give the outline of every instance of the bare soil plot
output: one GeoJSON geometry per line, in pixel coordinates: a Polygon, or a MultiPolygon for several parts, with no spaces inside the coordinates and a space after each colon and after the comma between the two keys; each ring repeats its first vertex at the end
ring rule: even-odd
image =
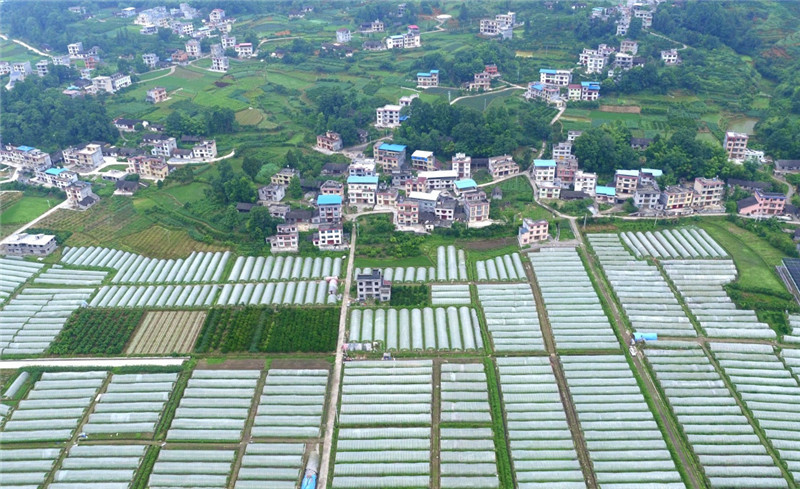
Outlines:
{"type": "Polygon", "coordinates": [[[125,351],[126,354],[153,354],[186,353],[191,352],[205,320],[206,311],[152,311],[146,313],[144,318],[125,351]]]}

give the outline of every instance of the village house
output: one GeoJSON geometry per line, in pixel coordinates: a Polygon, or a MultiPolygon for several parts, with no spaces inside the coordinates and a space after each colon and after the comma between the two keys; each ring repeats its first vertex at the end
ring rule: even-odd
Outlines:
{"type": "Polygon", "coordinates": [[[114,195],[127,196],[133,196],[135,192],[139,189],[139,182],[122,180],[115,183],[115,188],[114,195]]]}
{"type": "Polygon", "coordinates": [[[634,55],[627,53],[617,53],[614,60],[614,69],[630,70],[633,66],[633,61],[634,55]]]}
{"type": "Polygon", "coordinates": [[[614,180],[614,186],[616,191],[616,195],[619,200],[622,201],[633,196],[639,183],[639,170],[616,170],[614,180]]]}
{"type": "Polygon", "coordinates": [[[435,219],[441,222],[451,222],[455,220],[455,215],[458,202],[455,199],[443,196],[440,196],[435,205],[434,214],[435,219]]]}
{"type": "Polygon", "coordinates": [[[249,58],[254,56],[254,49],[252,43],[238,43],[234,48],[236,53],[239,58],[249,58]]]}
{"type": "Polygon", "coordinates": [[[558,160],[568,158],[572,156],[572,143],[568,141],[566,142],[560,142],[553,146],[552,151],[552,155],[553,159],[558,160]]]}
{"type": "Polygon", "coordinates": [[[212,63],[211,70],[218,72],[226,72],[229,68],[229,61],[227,57],[223,55],[224,56],[212,56],[212,63]]]}
{"type": "Polygon", "coordinates": [[[406,107],[411,106],[412,103],[414,99],[418,98],[420,96],[419,95],[415,93],[413,94],[400,97],[399,101],[399,105],[402,107],[406,107]]]}
{"type": "Polygon", "coordinates": [[[725,185],[723,181],[717,178],[704,178],[700,177],[695,179],[693,187],[694,191],[692,206],[698,208],[712,208],[721,206],[723,197],[725,192],[725,185]]]}
{"type": "Polygon", "coordinates": [[[523,223],[518,232],[518,243],[521,248],[540,241],[547,241],[549,234],[549,225],[548,221],[543,219],[535,221],[529,218],[523,218],[523,223]]]}
{"type": "Polygon", "coordinates": [[[516,22],[516,14],[513,12],[509,12],[505,14],[497,14],[494,19],[489,18],[480,20],[479,27],[480,34],[489,37],[494,37],[499,36],[503,39],[511,39],[513,35],[513,28],[516,22]]]}
{"type": "Polygon", "coordinates": [[[376,163],[380,166],[382,171],[386,173],[401,169],[405,167],[406,145],[384,143],[386,142],[378,142],[373,147],[373,152],[376,163]]]}
{"type": "Polygon", "coordinates": [[[471,177],[471,164],[472,158],[464,154],[466,153],[456,153],[454,157],[451,160],[451,169],[455,171],[459,179],[471,177]]]}
{"type": "Polygon", "coordinates": [[[555,200],[560,198],[561,192],[561,186],[554,183],[546,182],[541,182],[536,184],[536,194],[538,199],[546,199],[555,200]]]}
{"type": "Polygon", "coordinates": [[[209,19],[212,24],[216,24],[222,22],[225,18],[225,10],[217,8],[211,11],[209,15],[209,19]]]}
{"type": "Polygon", "coordinates": [[[376,109],[376,127],[394,128],[400,126],[400,113],[402,108],[400,105],[388,104],[376,109]]]}
{"type": "Polygon", "coordinates": [[[208,159],[215,158],[217,155],[216,141],[212,139],[203,139],[197,144],[193,146],[192,151],[192,157],[196,159],[208,159]]]}
{"type": "Polygon", "coordinates": [[[176,139],[172,137],[162,138],[153,144],[151,151],[151,155],[155,156],[159,156],[165,158],[169,158],[177,147],[177,143],[176,139]]]}
{"type": "Polygon", "coordinates": [[[138,174],[142,179],[163,180],[167,177],[170,172],[170,167],[166,164],[162,158],[150,156],[137,156],[128,159],[128,165],[125,171],[129,174],[138,174]]]}
{"type": "Polygon", "coordinates": [[[339,249],[345,245],[343,225],[339,223],[324,223],[319,225],[318,230],[312,234],[312,243],[321,250],[334,250],[339,249]]]}
{"type": "Polygon", "coordinates": [[[347,186],[348,202],[352,205],[374,205],[376,201],[376,196],[378,181],[378,176],[350,176],[347,180],[347,186]]]}
{"type": "Polygon", "coordinates": [[[494,180],[519,174],[519,166],[510,155],[501,155],[503,156],[490,157],[488,160],[488,170],[494,180]]]}
{"type": "Polygon", "coordinates": [[[677,49],[671,49],[667,50],[661,51],[661,58],[664,62],[668,66],[680,64],[681,61],[679,57],[677,49]]]}
{"type": "Polygon", "coordinates": [[[53,252],[57,247],[56,239],[54,235],[42,234],[29,234],[24,232],[11,235],[0,242],[0,253],[11,256],[46,256],[53,252]]]}
{"type": "Polygon", "coordinates": [[[71,61],[69,55],[56,55],[52,57],[52,61],[53,65],[58,66],[67,66],[67,67],[71,66],[71,61]]]}
{"type": "Polygon", "coordinates": [[[286,187],[282,185],[272,184],[263,186],[258,189],[258,195],[259,201],[272,202],[278,202],[282,200],[285,196],[286,191],[286,187]]]}
{"type": "Polygon", "coordinates": [[[785,209],[787,200],[786,195],[779,193],[766,192],[761,190],[756,190],[753,196],[743,199],[737,202],[738,213],[741,215],[761,217],[764,216],[773,216],[783,214],[785,209]]]}
{"type": "Polygon", "coordinates": [[[23,145],[19,146],[6,145],[0,152],[0,161],[7,164],[20,167],[24,170],[31,171],[43,170],[52,167],[51,158],[49,154],[33,147],[23,145]]]}
{"type": "Polygon", "coordinates": [[[477,191],[479,188],[477,184],[473,179],[469,178],[461,179],[453,181],[453,189],[456,196],[460,196],[464,193],[477,191]]]}
{"type": "Polygon", "coordinates": [[[53,187],[63,190],[74,182],[78,181],[78,174],[74,172],[70,171],[65,168],[57,168],[54,167],[35,172],[36,179],[42,186],[53,187]]]}
{"type": "Polygon", "coordinates": [[[489,74],[484,72],[474,74],[473,82],[469,83],[469,90],[482,90],[486,91],[491,89],[491,78],[489,74]]]}
{"type": "Polygon", "coordinates": [[[66,193],[68,202],[80,210],[86,210],[99,201],[99,197],[92,192],[90,183],[88,182],[77,180],[64,189],[66,193]]]}
{"type": "Polygon", "coordinates": [[[774,174],[779,176],[789,174],[800,173],[800,160],[792,160],[780,159],[775,161],[774,166],[774,174]]]}
{"type": "Polygon", "coordinates": [[[638,5],[633,7],[633,16],[642,20],[642,28],[648,28],[652,26],[653,17],[653,13],[642,5],[638,5]]]}
{"type": "Polygon", "coordinates": [[[113,120],[114,125],[119,131],[124,132],[136,132],[136,126],[143,123],[143,120],[128,119],[122,118],[118,118],[113,120]]]}
{"type": "Polygon", "coordinates": [[[83,44],[79,40],[79,42],[68,44],[67,49],[68,47],[68,53],[70,57],[78,58],[82,56],[84,51],[83,44]]]}
{"type": "Polygon", "coordinates": [[[237,40],[235,36],[223,35],[220,38],[220,43],[223,49],[225,50],[229,49],[233,49],[237,44],[236,40],[237,40]]]}
{"type": "Polygon", "coordinates": [[[292,168],[282,168],[278,173],[274,174],[271,178],[271,183],[278,185],[282,185],[287,186],[290,184],[292,179],[299,177],[299,174],[297,170],[292,168]]]}
{"type": "Polygon", "coordinates": [[[573,142],[579,137],[580,137],[583,131],[574,130],[570,130],[569,132],[568,130],[567,141],[569,142],[573,142]]]}
{"type": "Polygon", "coordinates": [[[401,189],[406,187],[407,183],[415,178],[414,174],[409,170],[393,170],[391,173],[391,187],[401,189]]]}
{"type": "Polygon", "coordinates": [[[399,194],[398,190],[395,188],[389,188],[380,190],[376,194],[376,206],[393,207],[396,205],[399,194]]]}
{"type": "Polygon", "coordinates": [[[152,69],[156,67],[159,61],[159,56],[154,53],[142,53],[142,59],[145,65],[152,69]]]}
{"type": "Polygon", "coordinates": [[[343,144],[342,139],[340,134],[332,131],[327,131],[325,134],[317,135],[317,147],[321,149],[333,152],[339,151],[343,148],[343,144]]]}
{"type": "Polygon", "coordinates": [[[568,86],[572,80],[572,73],[568,70],[540,69],[540,83],[558,86],[568,86]]]}
{"type": "Polygon", "coordinates": [[[638,42],[633,40],[622,40],[620,46],[619,53],[628,53],[632,55],[638,54],[638,42]]]}
{"type": "Polygon", "coordinates": [[[47,75],[49,72],[49,62],[46,60],[41,60],[35,64],[36,68],[37,74],[39,77],[43,77],[47,75]]]}
{"type": "Polygon", "coordinates": [[[428,72],[417,72],[417,87],[419,88],[438,87],[439,83],[439,70],[431,70],[428,72]]]}
{"type": "Polygon", "coordinates": [[[202,55],[201,45],[199,41],[195,39],[191,39],[185,43],[185,52],[189,57],[198,58],[202,55]]]}
{"type": "Polygon", "coordinates": [[[326,163],[324,164],[320,173],[323,176],[340,176],[345,174],[348,170],[349,164],[345,163],[334,163],[326,163]]]}
{"type": "Polygon", "coordinates": [[[556,161],[556,174],[555,183],[565,189],[567,189],[574,183],[575,175],[578,169],[578,162],[576,158],[570,155],[569,157],[557,160],[556,161]]]}
{"type": "Polygon", "coordinates": [[[418,171],[435,171],[438,167],[434,154],[429,151],[418,150],[411,154],[411,168],[418,171]]]}
{"type": "Polygon", "coordinates": [[[662,194],[656,183],[652,183],[650,184],[638,185],[635,192],[634,191],[633,202],[634,206],[640,209],[656,209],[659,207],[660,199],[662,194]]]}
{"type": "Polygon", "coordinates": [[[352,161],[348,168],[348,176],[376,176],[376,165],[374,159],[364,158],[360,158],[352,161]]]}
{"type": "Polygon", "coordinates": [[[337,195],[318,195],[316,202],[318,214],[318,222],[333,223],[340,223],[342,219],[342,212],[343,200],[341,196],[337,195]]]}
{"type": "Polygon", "coordinates": [[[464,212],[466,216],[467,224],[472,224],[487,221],[490,219],[490,202],[484,197],[483,199],[473,200],[465,200],[464,205],[464,212]]]}
{"type": "Polygon", "coordinates": [[[286,215],[290,212],[291,208],[288,204],[271,204],[267,206],[269,213],[271,217],[286,220],[286,215]]]}
{"type": "Polygon", "coordinates": [[[662,209],[666,212],[672,214],[680,214],[691,210],[693,198],[693,190],[680,186],[669,186],[662,191],[660,196],[659,203],[662,209]]]}
{"type": "Polygon", "coordinates": [[[595,190],[595,197],[598,203],[602,203],[615,204],[617,199],[615,187],[611,186],[604,186],[596,185],[595,190]]]}
{"type": "Polygon", "coordinates": [[[384,280],[383,275],[381,270],[377,268],[373,268],[367,273],[361,273],[356,276],[356,280],[357,298],[361,303],[369,299],[381,302],[388,302],[391,298],[391,282],[384,280]]]}
{"type": "Polygon", "coordinates": [[[581,82],[581,101],[594,101],[598,99],[601,86],[599,82],[593,82],[581,82]]]}
{"type": "Polygon", "coordinates": [[[423,191],[440,190],[449,190],[453,188],[453,185],[457,178],[457,172],[450,170],[437,170],[433,171],[420,171],[418,174],[418,178],[424,182],[425,188],[423,191]]]}
{"type": "Polygon", "coordinates": [[[270,237],[266,238],[266,240],[270,245],[270,250],[272,253],[281,252],[297,252],[299,248],[299,234],[297,224],[277,224],[276,234],[270,237]]]}
{"type": "Polygon", "coordinates": [[[728,155],[729,159],[741,161],[746,158],[747,150],[747,145],[749,137],[746,133],[740,133],[729,131],[725,135],[723,146],[728,155]]]}
{"type": "Polygon", "coordinates": [[[146,91],[146,101],[150,103],[156,104],[162,102],[166,100],[168,96],[166,89],[163,87],[155,87],[146,91]]]}
{"type": "Polygon", "coordinates": [[[563,101],[560,95],[560,87],[553,85],[545,84],[538,82],[532,82],[528,84],[528,89],[523,95],[526,99],[537,98],[542,100],[549,104],[553,104],[560,106],[563,102],[563,101]]]}
{"type": "MultiPolygon", "coordinates": [[[[406,201],[412,200],[418,202],[420,208],[420,212],[426,212],[433,213],[435,210],[436,204],[441,195],[441,191],[435,190],[428,192],[423,192],[415,191],[407,193],[406,201]]],[[[485,194],[482,195],[485,199],[485,194]]]]}
{"type": "Polygon", "coordinates": [[[415,225],[419,223],[420,211],[420,206],[418,201],[412,200],[406,200],[397,203],[394,218],[395,225],[403,225],[401,226],[415,225]]]}
{"type": "Polygon", "coordinates": [[[556,175],[556,170],[557,166],[555,160],[549,160],[535,159],[533,163],[533,178],[536,183],[554,183],[556,175]]]}
{"type": "Polygon", "coordinates": [[[385,42],[369,40],[362,43],[362,49],[365,51],[381,51],[387,49],[385,42]]]}
{"type": "Polygon", "coordinates": [[[327,180],[320,185],[320,195],[336,195],[344,197],[344,186],[341,182],[333,180],[327,180]]]}
{"type": "Polygon", "coordinates": [[[385,41],[387,49],[409,49],[421,47],[421,37],[417,26],[411,24],[406,34],[395,35],[387,37],[385,41]]]}
{"type": "Polygon", "coordinates": [[[597,185],[597,173],[586,172],[579,170],[575,174],[574,186],[573,187],[576,192],[583,192],[591,196],[594,196],[597,185]]]}
{"type": "Polygon", "coordinates": [[[350,30],[346,28],[341,28],[336,31],[336,41],[340,43],[348,43],[351,41],[352,37],[350,30]]]}
{"type": "Polygon", "coordinates": [[[113,94],[121,89],[131,85],[131,79],[129,75],[123,75],[120,73],[116,73],[111,76],[99,76],[92,78],[92,82],[96,90],[100,91],[101,90],[113,94]]]}
{"type": "Polygon", "coordinates": [[[102,147],[98,144],[90,143],[78,148],[70,147],[62,151],[62,156],[64,164],[70,166],[77,166],[94,168],[102,164],[104,160],[103,161],[102,147]]]}

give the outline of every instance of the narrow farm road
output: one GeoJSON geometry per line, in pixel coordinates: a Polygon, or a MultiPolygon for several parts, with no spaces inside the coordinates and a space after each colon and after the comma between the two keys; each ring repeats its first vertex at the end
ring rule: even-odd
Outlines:
{"type": "Polygon", "coordinates": [[[5,40],[9,40],[24,47],[29,50],[41,56],[52,57],[52,56],[26,43],[17,39],[11,39],[7,36],[3,34],[0,34],[0,38],[5,40]]]}
{"type": "Polygon", "coordinates": [[[700,489],[704,487],[699,476],[696,471],[696,465],[689,449],[685,444],[677,428],[674,420],[667,410],[667,404],[656,385],[649,371],[644,364],[640,355],[630,356],[626,345],[630,344],[631,335],[624,326],[622,319],[622,314],[602,278],[599,266],[586,248],[583,235],[581,235],[575,218],[571,218],[569,222],[574,234],[580,242],[585,254],[588,266],[588,271],[594,278],[598,290],[613,314],[612,323],[624,341],[623,350],[626,357],[630,359],[645,387],[655,409],[654,413],[660,420],[665,432],[679,459],[679,464],[685,469],[691,489],[700,489]]]}
{"type": "Polygon", "coordinates": [[[134,366],[178,366],[190,358],[187,357],[111,357],[107,358],[41,358],[17,360],[10,360],[0,361],[0,370],[12,370],[29,367],[68,367],[72,368],[87,367],[108,368],[134,366]]]}
{"type": "Polygon", "coordinates": [[[682,46],[683,47],[677,49],[680,50],[684,50],[688,48],[688,45],[687,45],[683,43],[667,37],[663,35],[655,33],[656,32],[649,31],[649,34],[672,42],[677,44],[681,44],[682,46]]]}
{"type": "Polygon", "coordinates": [[[54,213],[59,209],[64,209],[69,208],[69,202],[70,201],[66,200],[54,206],[33,220],[24,225],[16,230],[12,234],[17,234],[26,230],[34,226],[38,222],[48,216],[54,213]]]}
{"type": "Polygon", "coordinates": [[[510,90],[518,90],[518,87],[514,86],[498,90],[494,90],[489,92],[485,92],[480,94],[470,95],[465,95],[452,100],[449,105],[455,104],[459,100],[478,97],[483,96],[489,94],[504,92],[510,90]]]}
{"type": "Polygon", "coordinates": [[[350,250],[342,298],[335,363],[330,385],[330,392],[323,445],[318,483],[319,488],[328,488],[327,479],[329,473],[330,461],[332,450],[332,440],[336,422],[343,363],[343,352],[342,347],[345,341],[345,336],[349,305],[351,284],[354,267],[354,262],[357,234],[357,226],[354,226],[351,238],[350,250]]]}
{"type": "Polygon", "coordinates": [[[163,78],[169,76],[171,76],[175,71],[177,67],[178,66],[174,65],[169,68],[169,72],[159,76],[152,78],[144,80],[140,80],[135,83],[143,83],[152,81],[163,78]]]}
{"type": "Polygon", "coordinates": [[[790,200],[795,192],[795,188],[793,184],[789,183],[783,176],[772,175],[772,179],[780,183],[787,185],[788,189],[786,195],[788,201],[792,201],[790,200]]]}

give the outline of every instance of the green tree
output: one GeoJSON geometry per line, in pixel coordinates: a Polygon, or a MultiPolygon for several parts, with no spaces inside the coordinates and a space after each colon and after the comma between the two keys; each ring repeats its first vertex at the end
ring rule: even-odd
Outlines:
{"type": "Polygon", "coordinates": [[[287,188],[287,195],[292,199],[301,199],[303,195],[302,188],[301,188],[299,179],[295,177],[296,178],[292,178],[287,188]]]}
{"type": "Polygon", "coordinates": [[[248,175],[252,180],[255,180],[262,166],[261,160],[251,156],[247,156],[243,159],[242,168],[244,173],[248,175]]]}

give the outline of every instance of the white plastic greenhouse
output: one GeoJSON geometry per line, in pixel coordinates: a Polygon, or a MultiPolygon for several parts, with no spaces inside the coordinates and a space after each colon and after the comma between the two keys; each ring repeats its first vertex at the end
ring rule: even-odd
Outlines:
{"type": "Polygon", "coordinates": [[[638,257],[649,256],[666,259],[713,258],[720,258],[729,256],[726,251],[702,229],[688,228],[670,229],[657,231],[637,232],[623,232],[620,236],[623,241],[634,253],[638,257]]]}
{"type": "Polygon", "coordinates": [[[789,486],[732,394],[702,350],[668,350],[646,349],[646,356],[666,397],[692,448],[712,488],[740,487],[745,488],[785,488],[789,486]]]}
{"type": "Polygon", "coordinates": [[[315,438],[320,436],[320,427],[324,408],[328,377],[328,370],[296,369],[298,370],[270,369],[261,395],[251,434],[252,438],[315,438]]]}
{"type": "Polygon", "coordinates": [[[662,263],[667,275],[674,284],[700,325],[709,337],[773,339],[777,336],[769,325],[758,320],[754,311],[737,308],[722,286],[736,279],[737,271],[732,260],[673,260],[662,263]]]}
{"type": "Polygon", "coordinates": [[[179,449],[168,447],[160,450],[152,470],[147,487],[151,489],[164,489],[168,488],[189,489],[202,487],[207,488],[225,488],[236,456],[236,450],[228,449],[179,449]]]}
{"type": "Polygon", "coordinates": [[[13,449],[0,450],[0,478],[7,487],[36,488],[42,485],[62,452],[63,448],[35,448],[13,449]]]}
{"type": "Polygon", "coordinates": [[[55,473],[52,481],[47,487],[51,489],[126,489],[134,479],[135,473],[146,450],[147,445],[74,445],[69,450],[60,467],[55,473]]]}
{"type": "Polygon", "coordinates": [[[240,442],[244,427],[260,375],[259,370],[195,370],[192,375],[184,392],[167,435],[167,441],[185,441],[240,442]],[[224,412],[220,411],[220,406],[226,406],[224,412]]]}
{"type": "Polygon", "coordinates": [[[338,438],[332,488],[354,488],[430,487],[432,375],[432,362],[428,360],[386,362],[380,361],[362,361],[345,364],[340,407],[338,438]]]}
{"type": "Polygon", "coordinates": [[[556,344],[557,349],[619,349],[619,344],[579,255],[574,248],[543,248],[537,253],[529,253],[529,258],[533,266],[535,277],[540,289],[556,344]]]}
{"type": "Polygon", "coordinates": [[[529,283],[521,284],[481,284],[477,286],[479,299],[485,316],[487,328],[491,336],[495,352],[516,352],[545,351],[534,298],[529,283]]]}
{"type": "Polygon", "coordinates": [[[561,356],[561,361],[571,396],[587,446],[599,488],[617,484],[626,484],[631,487],[646,487],[655,483],[659,489],[686,489],[681,477],[674,464],[668,447],[624,356],[620,354],[608,355],[589,355],[561,356]]]}
{"type": "Polygon", "coordinates": [[[305,450],[305,443],[248,443],[244,454],[235,485],[235,489],[294,489],[301,477],[303,466],[303,457],[305,450]]]}
{"type": "Polygon", "coordinates": [[[89,304],[90,307],[128,307],[161,308],[179,307],[183,308],[200,307],[209,307],[213,304],[220,286],[216,285],[172,285],[128,286],[124,285],[120,286],[111,286],[101,287],[96,295],[89,304]]]}
{"type": "Polygon", "coordinates": [[[0,444],[43,442],[57,441],[62,442],[68,441],[77,427],[85,411],[90,406],[108,373],[104,371],[88,371],[86,372],[45,372],[28,393],[26,398],[20,401],[5,424],[0,437],[0,444]]]}
{"type": "Polygon", "coordinates": [[[527,278],[519,253],[514,253],[497,257],[483,261],[476,262],[477,281],[491,281],[526,280],[527,278]]]}
{"type": "Polygon", "coordinates": [[[800,479],[800,404],[800,384],[769,345],[757,344],[710,343],[711,351],[733,386],[782,460],[796,480],[800,479]]]}
{"type": "Polygon", "coordinates": [[[471,305],[471,297],[470,286],[467,284],[445,284],[439,285],[435,284],[431,286],[431,302],[433,306],[444,305],[471,305]]]}
{"type": "Polygon", "coordinates": [[[342,258],[318,257],[297,257],[291,256],[270,256],[266,257],[238,256],[227,280],[233,282],[246,282],[288,280],[315,279],[340,276],[342,269],[342,258]]]}
{"type": "Polygon", "coordinates": [[[169,398],[177,378],[177,373],[147,373],[145,374],[113,374],[105,392],[101,396],[83,429],[88,435],[99,434],[113,435],[118,433],[129,435],[153,434],[164,407],[169,398]]]}
{"type": "Polygon", "coordinates": [[[63,268],[59,265],[54,265],[41,274],[34,280],[34,284],[41,285],[56,285],[79,286],[96,286],[101,284],[107,275],[106,271],[96,271],[72,269],[63,268]]]}
{"type": "Polygon", "coordinates": [[[387,350],[449,350],[474,350],[483,348],[476,310],[463,306],[458,308],[452,306],[445,308],[403,309],[353,309],[350,316],[349,335],[349,342],[361,342],[382,341],[387,350]]]}
{"type": "Polygon", "coordinates": [[[62,329],[68,317],[90,297],[94,290],[89,288],[71,289],[49,288],[36,288],[26,287],[0,311],[0,355],[21,354],[32,355],[44,352],[62,329]]]}
{"type": "Polygon", "coordinates": [[[262,304],[284,304],[309,305],[334,304],[338,302],[337,294],[328,294],[329,284],[325,281],[316,281],[304,282],[283,282],[252,284],[226,284],[222,286],[222,291],[216,303],[217,305],[262,304]]]}
{"type": "Polygon", "coordinates": [[[42,268],[42,264],[25,261],[18,257],[12,257],[0,256],[0,295],[0,304],[4,302],[14,291],[42,268]]]}
{"type": "Polygon", "coordinates": [[[589,234],[588,238],[612,287],[635,331],[656,333],[660,336],[687,337],[695,337],[697,333],[660,271],[654,266],[643,260],[637,260],[626,250],[617,234],[589,234]]]}
{"type": "Polygon", "coordinates": [[[554,374],[548,357],[498,357],[497,362],[500,378],[500,383],[507,419],[507,433],[516,480],[520,487],[552,487],[550,483],[557,483],[559,489],[586,489],[583,472],[579,463],[554,374]]]}

